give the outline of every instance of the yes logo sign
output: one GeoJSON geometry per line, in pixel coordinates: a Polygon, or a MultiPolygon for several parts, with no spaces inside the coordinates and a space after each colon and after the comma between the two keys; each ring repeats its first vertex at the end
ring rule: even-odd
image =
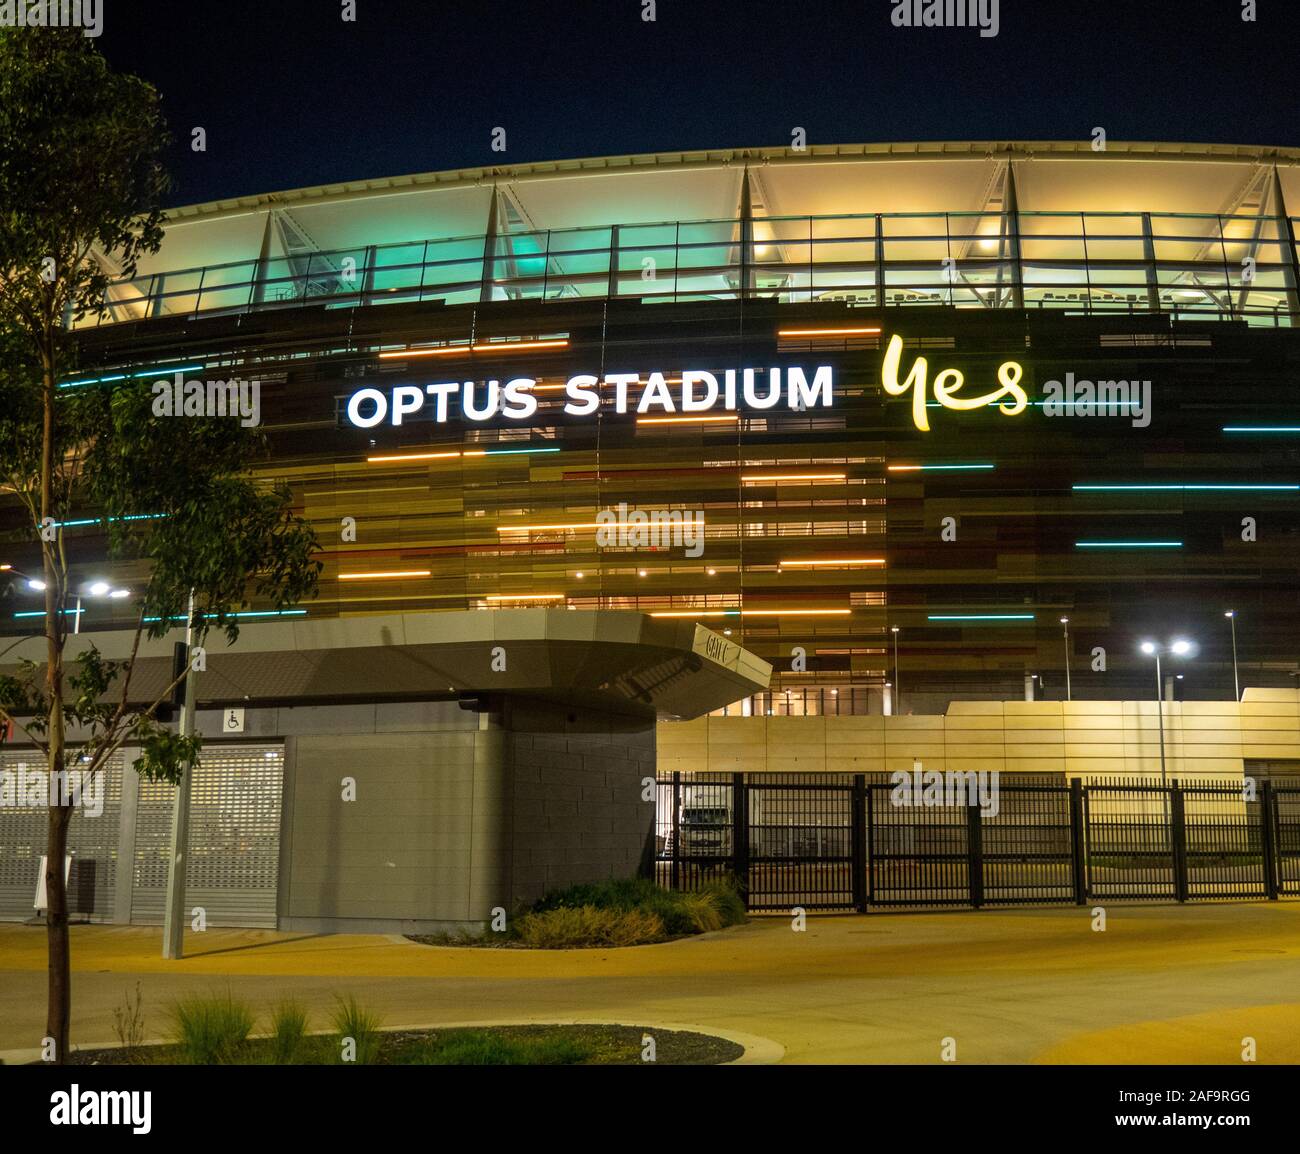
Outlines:
{"type": "Polygon", "coordinates": [[[882,366],[882,385],[890,396],[902,396],[911,391],[913,422],[920,431],[929,431],[927,405],[929,393],[932,387],[935,400],[945,408],[961,411],[973,410],[1001,402],[998,406],[1003,415],[1014,416],[1023,412],[1027,406],[1027,395],[1020,385],[1024,370],[1020,364],[1009,360],[998,367],[997,376],[1000,386],[998,390],[978,396],[962,397],[956,396],[965,383],[964,375],[957,369],[944,369],[935,374],[932,383],[928,379],[928,360],[924,357],[917,357],[904,380],[898,380],[903,343],[899,335],[892,335],[888,343],[882,366]]]}

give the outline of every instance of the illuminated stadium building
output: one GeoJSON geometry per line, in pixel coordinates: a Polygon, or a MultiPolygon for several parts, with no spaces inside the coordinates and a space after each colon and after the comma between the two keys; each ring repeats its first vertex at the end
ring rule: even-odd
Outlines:
{"type": "MultiPolygon", "coordinates": [[[[1174,144],[938,143],[676,153],[437,173],[254,196],[171,210],[161,250],[112,288],[110,316],[83,329],[77,388],[126,377],[259,381],[273,475],[286,478],[324,543],[322,595],[284,620],[250,627],[248,665],[199,691],[205,705],[284,705],[455,700],[468,684],[381,683],[399,662],[332,660],[369,628],[452,646],[502,610],[636,611],[664,653],[678,649],[732,662],[728,681],[692,691],[665,657],[662,674],[584,668],[570,687],[635,699],[662,715],[938,715],[962,703],[1067,697],[1082,701],[1150,700],[1156,689],[1138,640],[1189,634],[1198,651],[1170,670],[1186,700],[1233,702],[1235,683],[1295,696],[1300,486],[1299,150],[1174,144]],[[286,657],[309,643],[323,655],[302,675],[286,657]]],[[[130,605],[98,602],[85,612],[85,631],[127,628],[130,605]]],[[[554,638],[581,633],[578,614],[512,614],[554,638]]],[[[94,525],[68,535],[85,575],[102,555],[94,525]]],[[[295,921],[282,891],[279,924],[324,925],[330,912],[314,906],[295,921]]],[[[545,657],[554,675],[584,663],[581,646],[545,657]]],[[[244,733],[282,739],[284,709],[244,733]]]]}
{"type": "Polygon", "coordinates": [[[1047,695],[1064,695],[1063,615],[1070,617],[1074,693],[1105,697],[1146,688],[1132,640],[1144,631],[1198,630],[1202,647],[1186,693],[1221,698],[1232,677],[1224,609],[1238,610],[1252,683],[1287,685],[1295,663],[1297,457],[1295,218],[1300,192],[1296,152],[1211,146],[976,143],[823,147],[608,158],[378,180],[174,209],[161,251],[113,291],[112,320],[85,334],[83,378],[183,366],[187,377],[259,379],[277,463],[327,542],[345,515],[359,519],[356,544],[327,545],[324,590],[308,616],[530,605],[628,609],[698,620],[723,630],[777,667],[766,711],[863,711],[893,673],[892,626],[899,626],[902,709],[936,710],[952,697],[1020,695],[1024,673],[1041,675],[1047,695]],[[681,372],[772,368],[813,370],[833,368],[830,404],[681,408],[681,372]],[[917,430],[908,396],[882,392],[882,355],[892,334],[903,338],[900,377],[923,355],[932,381],[945,368],[964,373],[963,397],[988,395],[1006,361],[1022,367],[1027,411],[950,410],[928,393],[929,432],[917,430]],[[348,420],[347,401],[360,390],[474,381],[482,408],[490,380],[534,379],[535,413],[466,421],[460,399],[426,396],[418,411],[362,429],[348,420]],[[597,513],[628,508],[703,514],[703,551],[597,546],[597,513]],[[1137,393],[1109,417],[1044,413],[1045,382],[1150,382],[1147,414],[1137,393]],[[565,413],[569,377],[638,373],[626,414],[609,385],[596,412],[565,413]],[[673,407],[634,408],[652,371],[664,374],[673,407]],[[1091,671],[1096,646],[1108,650],[1106,676],[1091,671]],[[1257,541],[1242,542],[1242,517],[1255,517],[1257,541]],[[806,650],[805,672],[791,671],[793,646],[806,650]],[[362,572],[413,572],[418,576],[361,578],[362,572]]]}

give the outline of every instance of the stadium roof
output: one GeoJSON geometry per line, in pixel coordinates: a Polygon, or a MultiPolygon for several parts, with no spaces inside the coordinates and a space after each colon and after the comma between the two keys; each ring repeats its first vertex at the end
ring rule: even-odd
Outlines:
{"type": "MultiPolygon", "coordinates": [[[[1300,214],[1300,149],[1111,141],[1102,152],[1083,142],[950,142],[840,145],[703,151],[567,160],[372,179],[223,200],[169,210],[161,250],[141,261],[135,281],[114,291],[114,319],[304,302],[345,289],[350,266],[365,267],[364,303],[378,302],[376,294],[429,287],[449,303],[465,298],[489,300],[530,293],[535,279],[542,295],[623,295],[614,272],[637,271],[626,259],[670,249],[673,275],[707,267],[683,292],[735,291],[738,241],[758,246],[746,259],[791,269],[778,290],[813,292],[836,281],[814,272],[811,285],[799,283],[798,268],[860,265],[872,236],[889,236],[885,262],[939,262],[938,240],[954,258],[1073,260],[1083,234],[1109,242],[1141,233],[1143,213],[1156,216],[1154,260],[1235,263],[1248,253],[1263,265],[1293,262],[1279,216],[1300,214]],[[1013,253],[1005,219],[1013,208],[1021,221],[1013,253]],[[389,269],[425,270],[403,281],[389,269]],[[1108,227],[1093,215],[1125,214],[1108,227]],[[876,214],[893,219],[874,231],[876,214]],[[503,263],[483,268],[488,254],[503,263]]],[[[1058,288],[1087,278],[1080,276],[1053,276],[1058,288]]],[[[1108,255],[1100,243],[1084,259],[1108,255]]]]}

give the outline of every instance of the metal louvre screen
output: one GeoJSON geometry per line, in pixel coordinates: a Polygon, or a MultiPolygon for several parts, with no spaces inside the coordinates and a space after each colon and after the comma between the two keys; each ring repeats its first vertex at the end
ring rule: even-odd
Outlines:
{"type": "MultiPolygon", "coordinates": [[[[197,906],[204,910],[207,924],[276,928],[281,802],[283,783],[283,748],[280,744],[242,745],[206,745],[193,778],[190,842],[186,892],[187,918],[197,906]]],[[[132,922],[151,924],[163,921],[174,789],[171,785],[141,782],[136,823],[132,922]]]]}
{"type": "MultiPolygon", "coordinates": [[[[0,771],[4,776],[4,804],[0,806],[0,919],[28,919],[36,915],[35,902],[40,859],[46,850],[49,777],[42,755],[36,750],[0,751],[0,771]],[[34,790],[39,796],[38,804],[24,805],[34,790]]],[[[96,775],[98,782],[73,811],[68,830],[68,850],[73,862],[68,877],[68,900],[70,916],[95,921],[111,921],[114,908],[124,755],[119,750],[96,775]]]]}

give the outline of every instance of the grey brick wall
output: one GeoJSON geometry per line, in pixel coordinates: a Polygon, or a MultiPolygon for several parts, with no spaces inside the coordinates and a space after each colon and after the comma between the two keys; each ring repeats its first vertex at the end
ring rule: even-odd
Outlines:
{"type": "Polygon", "coordinates": [[[562,707],[512,704],[505,717],[512,784],[511,863],[514,901],[532,901],[547,891],[571,884],[636,875],[653,825],[653,801],[642,801],[642,779],[655,777],[655,737],[653,723],[592,711],[575,712],[562,707]]]}

